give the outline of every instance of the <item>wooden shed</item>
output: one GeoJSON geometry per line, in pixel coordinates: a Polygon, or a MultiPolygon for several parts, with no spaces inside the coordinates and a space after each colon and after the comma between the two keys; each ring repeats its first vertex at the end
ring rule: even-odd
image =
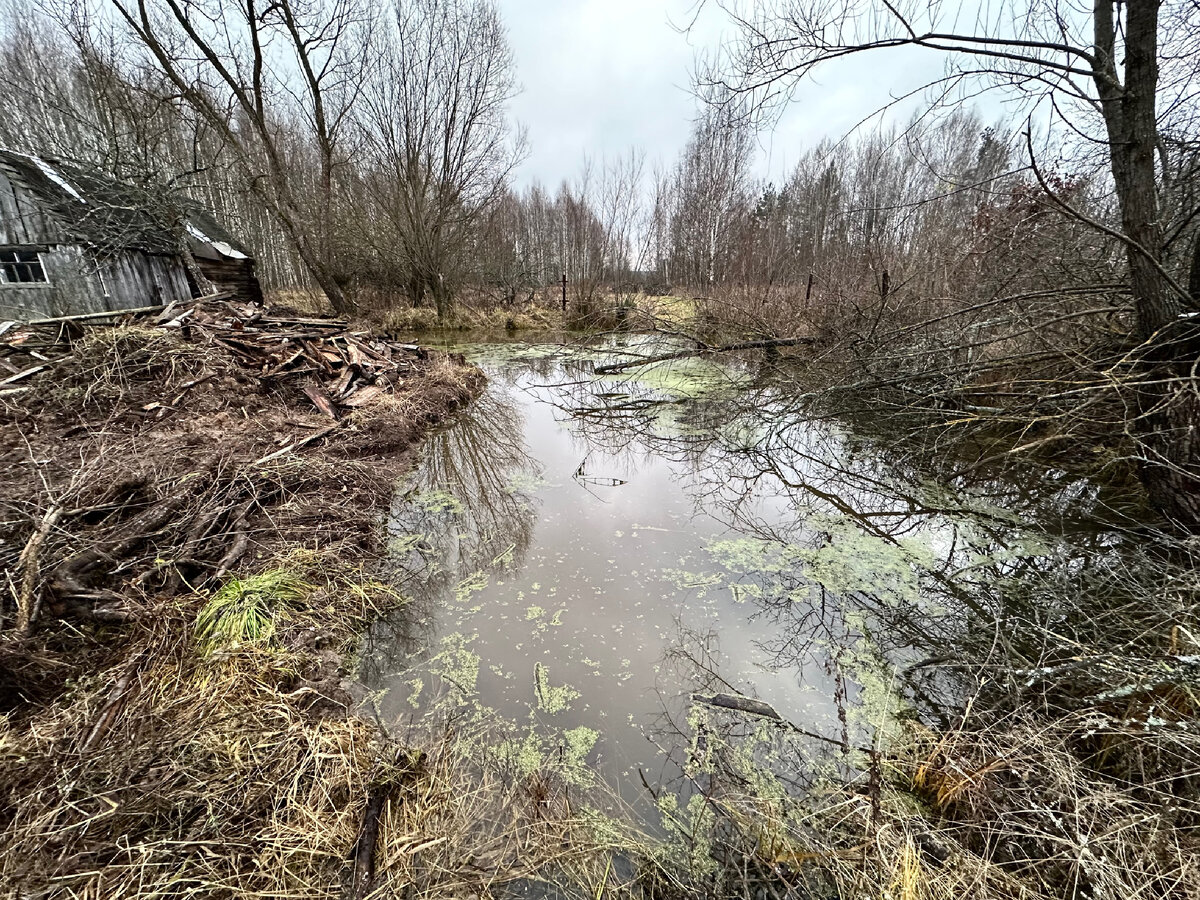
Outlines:
{"type": "Polygon", "coordinates": [[[198,204],[178,197],[170,206],[180,212],[171,215],[159,198],[145,188],[124,184],[77,166],[0,149],[0,319],[17,321],[135,308],[186,300],[202,292],[193,273],[197,269],[217,291],[229,291],[241,300],[262,300],[251,255],[198,204]],[[192,271],[185,262],[185,246],[196,263],[192,271]]]}

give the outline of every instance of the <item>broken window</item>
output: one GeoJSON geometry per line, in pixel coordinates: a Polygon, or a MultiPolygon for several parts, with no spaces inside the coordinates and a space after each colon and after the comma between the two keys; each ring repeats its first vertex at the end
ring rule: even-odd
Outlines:
{"type": "Polygon", "coordinates": [[[38,251],[31,249],[9,248],[0,248],[0,283],[16,284],[37,283],[46,283],[47,279],[38,251]]]}

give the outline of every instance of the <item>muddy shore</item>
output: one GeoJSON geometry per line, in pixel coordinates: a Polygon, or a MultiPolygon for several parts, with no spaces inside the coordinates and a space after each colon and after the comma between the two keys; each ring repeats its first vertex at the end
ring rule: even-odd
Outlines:
{"type": "Polygon", "coordinates": [[[372,577],[388,502],[417,442],[480,391],[484,376],[460,358],[390,341],[344,324],[217,302],[118,324],[7,329],[0,400],[1,568],[6,572],[0,657],[0,896],[245,895],[365,896],[372,890],[384,802],[398,791],[434,783],[437,767],[355,717],[347,686],[356,638],[371,618],[404,600],[395,588],[372,577]]]}

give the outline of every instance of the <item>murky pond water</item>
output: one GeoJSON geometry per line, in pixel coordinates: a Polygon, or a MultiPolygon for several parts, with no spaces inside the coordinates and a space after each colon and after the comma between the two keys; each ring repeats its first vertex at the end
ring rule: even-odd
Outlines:
{"type": "MultiPolygon", "coordinates": [[[[897,678],[922,667],[940,631],[964,627],[951,592],[925,590],[931,576],[963,589],[970,608],[973,573],[1015,568],[1045,556],[1047,548],[995,540],[1017,527],[1022,486],[1003,482],[965,500],[920,473],[900,479],[905,462],[833,422],[819,421],[797,409],[749,364],[684,360],[631,374],[596,378],[592,367],[618,347],[568,348],[547,345],[467,347],[491,379],[485,395],[425,447],[419,466],[397,493],[389,521],[391,548],[409,607],[374,629],[365,669],[379,716],[393,728],[438,711],[453,717],[483,710],[511,724],[511,749],[554,747],[573,764],[593,766],[630,803],[687,769],[687,759],[704,750],[703,734],[714,696],[761,700],[808,740],[845,748],[872,742],[902,708],[897,678]],[[904,609],[911,627],[897,627],[890,615],[904,609]]],[[[782,727],[761,709],[734,711],[745,730],[782,727]]],[[[1066,478],[1046,489],[1069,493],[1088,489],[1066,478]]],[[[922,690],[940,689],[934,666],[922,690]]]]}

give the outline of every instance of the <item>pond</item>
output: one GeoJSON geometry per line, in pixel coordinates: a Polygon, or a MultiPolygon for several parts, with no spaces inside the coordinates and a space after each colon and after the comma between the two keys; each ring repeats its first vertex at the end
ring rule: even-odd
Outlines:
{"type": "Polygon", "coordinates": [[[373,629],[362,667],[376,715],[391,729],[404,729],[433,716],[505,723],[488,737],[514,755],[554,752],[571,767],[597,772],[618,800],[644,813],[650,792],[703,790],[700,761],[717,737],[737,736],[757,764],[804,783],[817,769],[853,765],[852,755],[880,746],[900,717],[949,716],[964,691],[955,656],[991,640],[1004,617],[1028,602],[1009,590],[1014,583],[1083,577],[1105,535],[1087,524],[1086,552],[1065,549],[1055,536],[1071,531],[1070,509],[1097,504],[1097,488],[1067,473],[1043,472],[1038,478],[949,476],[867,429],[818,414],[771,361],[682,359],[600,378],[594,365],[647,350],[641,337],[628,337],[588,346],[483,344],[459,347],[490,376],[485,395],[425,445],[418,465],[397,491],[387,524],[396,580],[412,602],[373,629]],[[803,775],[794,762],[800,744],[807,758],[803,775]],[[1053,529],[1029,527],[1048,515],[1053,529]]]}

